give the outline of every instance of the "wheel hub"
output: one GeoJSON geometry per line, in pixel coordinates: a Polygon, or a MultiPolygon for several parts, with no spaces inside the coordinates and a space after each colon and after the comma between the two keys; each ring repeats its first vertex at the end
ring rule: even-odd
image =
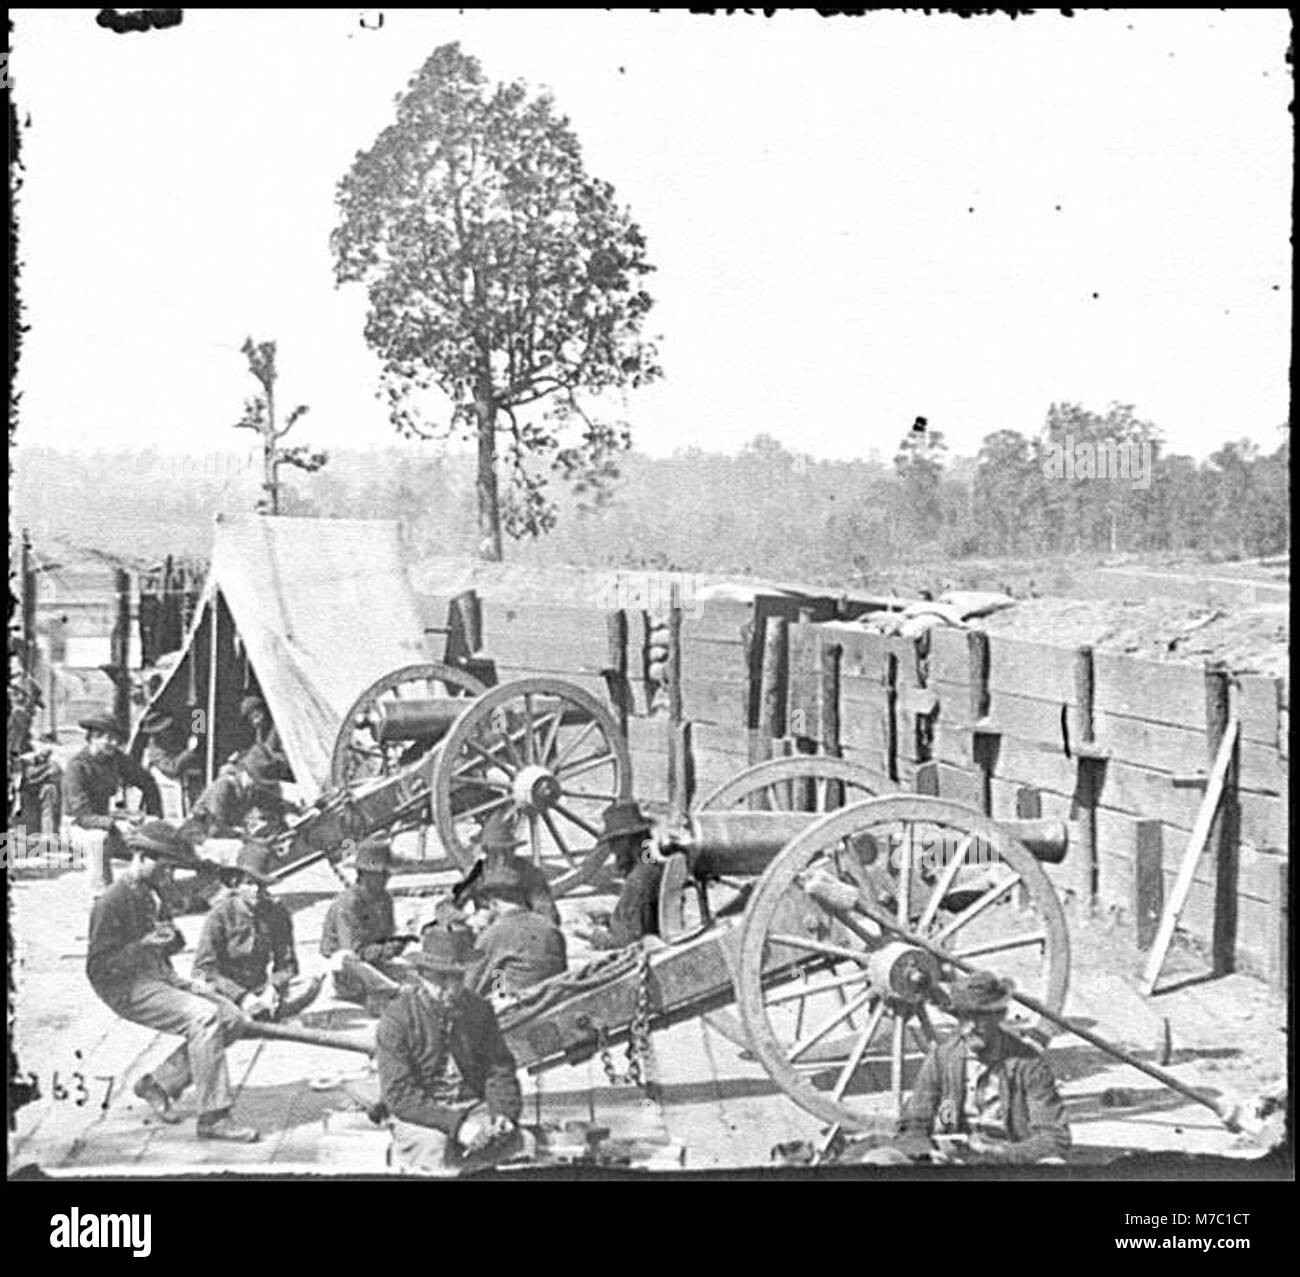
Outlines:
{"type": "Polygon", "coordinates": [[[868,971],[872,984],[884,994],[898,1000],[914,1004],[924,1001],[936,987],[939,977],[939,964],[931,954],[902,942],[890,942],[871,954],[868,964],[868,971]]]}
{"type": "Polygon", "coordinates": [[[561,796],[561,786],[558,778],[545,767],[534,764],[523,767],[516,775],[513,784],[513,800],[520,811],[535,813],[545,811],[558,802],[561,796]]]}

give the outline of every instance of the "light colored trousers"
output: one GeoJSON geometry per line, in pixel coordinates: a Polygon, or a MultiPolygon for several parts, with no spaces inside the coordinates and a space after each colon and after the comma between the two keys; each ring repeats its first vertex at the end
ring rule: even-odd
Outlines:
{"type": "Polygon", "coordinates": [[[183,1036],[185,1040],[151,1075],[173,1102],[193,1083],[196,1089],[196,1105],[199,1117],[214,1117],[231,1109],[233,1102],[224,1048],[239,1037],[242,1017],[234,1004],[218,996],[202,996],[152,974],[140,976],[127,987],[100,996],[120,1017],[156,1030],[183,1036]]]}

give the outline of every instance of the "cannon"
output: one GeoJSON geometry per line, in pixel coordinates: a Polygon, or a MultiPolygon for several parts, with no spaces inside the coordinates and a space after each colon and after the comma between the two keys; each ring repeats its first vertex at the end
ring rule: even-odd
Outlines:
{"type": "Polygon", "coordinates": [[[331,754],[331,787],[275,844],[279,863],[274,876],[281,879],[322,858],[333,858],[345,845],[378,830],[396,832],[434,827],[446,855],[465,871],[475,862],[470,838],[493,812],[509,810],[518,816],[526,853],[544,870],[557,897],[590,880],[600,869],[606,854],[598,841],[604,808],[632,793],[631,757],[616,718],[596,696],[561,679],[534,676],[489,688],[467,671],[447,664],[423,663],[397,669],[363,690],[344,717],[331,754]]]}

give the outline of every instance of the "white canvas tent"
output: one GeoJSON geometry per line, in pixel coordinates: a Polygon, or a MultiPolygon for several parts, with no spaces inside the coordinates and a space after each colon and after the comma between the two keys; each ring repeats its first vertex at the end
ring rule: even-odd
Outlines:
{"type": "Polygon", "coordinates": [[[211,564],[203,596],[181,656],[149,706],[192,724],[197,710],[212,724],[209,756],[216,764],[250,743],[250,731],[237,714],[241,697],[255,691],[266,701],[303,800],[311,802],[328,786],[330,754],[345,713],[365,687],[391,670],[426,659],[423,625],[403,562],[397,523],[388,521],[217,516],[211,564]]]}

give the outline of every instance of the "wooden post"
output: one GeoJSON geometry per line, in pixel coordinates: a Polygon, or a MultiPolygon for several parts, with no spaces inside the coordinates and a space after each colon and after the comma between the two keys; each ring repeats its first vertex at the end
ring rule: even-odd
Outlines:
{"type": "Polygon", "coordinates": [[[1097,860],[1096,804],[1097,800],[1097,760],[1086,752],[1095,745],[1095,673],[1092,647],[1085,645],[1077,649],[1075,661],[1075,687],[1077,707],[1077,738],[1086,750],[1076,755],[1077,774],[1075,800],[1080,831],[1080,846],[1070,851],[1076,868],[1075,889],[1081,903],[1090,908],[1095,899],[1097,860]]]}
{"type": "MultiPolygon", "coordinates": [[[[836,759],[842,757],[840,718],[840,693],[842,656],[843,650],[841,644],[824,641],[819,641],[818,650],[820,665],[820,685],[819,689],[821,752],[836,759]]],[[[835,809],[843,805],[843,786],[840,782],[827,781],[824,797],[825,810],[835,809]]]]}
{"type": "Polygon", "coordinates": [[[668,619],[668,659],[667,663],[669,796],[671,812],[675,821],[682,821],[689,809],[690,797],[686,754],[690,745],[688,734],[683,729],[682,671],[682,629],[683,615],[679,582],[675,579],[671,583],[670,605],[668,619]]]}
{"type": "MultiPolygon", "coordinates": [[[[1240,834],[1240,810],[1237,798],[1239,743],[1234,749],[1228,765],[1221,802],[1209,835],[1209,843],[1215,863],[1215,909],[1212,941],[1213,969],[1216,975],[1228,974],[1235,970],[1238,899],[1237,895],[1240,834]]],[[[1206,665],[1206,731],[1208,764],[1212,765],[1219,752],[1229,718],[1231,691],[1231,676],[1224,662],[1213,662],[1206,665]]]]}
{"type": "Polygon", "coordinates": [[[990,674],[990,644],[987,632],[973,628],[967,635],[969,671],[970,714],[972,723],[971,754],[976,771],[980,809],[984,815],[992,816],[992,775],[999,739],[981,729],[987,725],[990,706],[989,678],[990,674]]]}
{"type": "Polygon", "coordinates": [[[220,595],[214,588],[209,605],[209,660],[207,698],[207,720],[206,765],[207,783],[212,784],[216,774],[216,738],[217,684],[220,595]]]}
{"type": "MultiPolygon", "coordinates": [[[[1042,799],[1041,792],[1036,786],[1024,785],[1017,790],[1015,800],[1015,811],[1017,819],[1042,819],[1042,799]]],[[[1028,888],[1022,881],[1016,888],[1017,907],[1024,909],[1029,907],[1030,900],[1028,888]]]]}
{"type": "Polygon", "coordinates": [[[1163,844],[1163,826],[1159,820],[1139,820],[1136,825],[1134,890],[1133,906],[1139,950],[1146,951],[1154,941],[1164,905],[1163,844]]]}
{"type": "Polygon", "coordinates": [[[36,643],[36,606],[37,598],[36,575],[29,532],[24,528],[21,543],[21,638],[22,647],[21,662],[24,673],[30,676],[34,671],[36,643]]]}
{"type": "Polygon", "coordinates": [[[884,696],[887,751],[886,765],[888,778],[897,784],[900,779],[898,713],[898,656],[892,644],[886,654],[886,669],[884,677],[884,696]]]}
{"type": "Polygon", "coordinates": [[[632,701],[628,673],[627,645],[628,639],[628,625],[626,612],[618,609],[607,613],[607,665],[604,672],[611,703],[614,708],[621,732],[626,738],[628,717],[632,710],[632,701]]]}
{"type": "Polygon", "coordinates": [[[764,749],[764,758],[772,756],[772,740],[785,735],[785,713],[788,672],[788,624],[785,617],[775,615],[767,617],[765,624],[761,672],[759,716],[760,748],[764,749]]]}
{"type": "Polygon", "coordinates": [[[114,695],[113,717],[126,740],[130,733],[130,654],[131,590],[130,575],[124,570],[118,568],[115,573],[116,615],[111,641],[111,660],[113,669],[114,695]]]}

